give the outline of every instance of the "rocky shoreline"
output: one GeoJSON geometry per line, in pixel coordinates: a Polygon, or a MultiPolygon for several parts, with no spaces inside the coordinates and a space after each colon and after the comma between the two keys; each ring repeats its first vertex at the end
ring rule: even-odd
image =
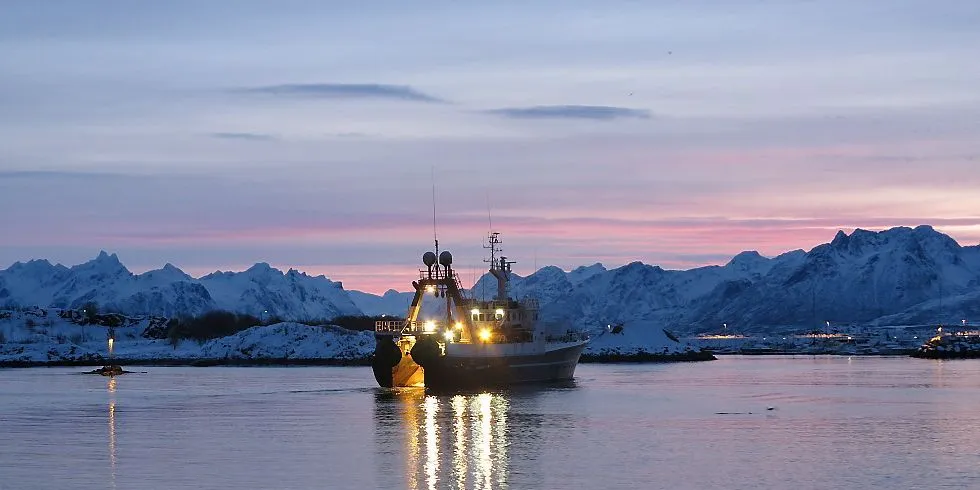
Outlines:
{"type": "Polygon", "coordinates": [[[938,335],[930,339],[917,350],[911,354],[911,357],[927,359],[971,359],[980,358],[980,332],[972,331],[974,332],[959,332],[954,334],[938,335]]]}
{"type": "MultiPolygon", "coordinates": [[[[330,358],[296,359],[288,358],[263,358],[253,359],[231,358],[185,358],[135,359],[112,359],[113,364],[123,366],[179,366],[202,367],[229,366],[253,367],[270,366],[371,366],[371,357],[350,359],[330,358]]],[[[83,367],[102,366],[107,360],[87,360],[19,361],[0,361],[0,368],[60,367],[83,367]]]]}
{"type": "Polygon", "coordinates": [[[595,354],[586,353],[581,355],[580,363],[654,363],[681,362],[690,362],[718,360],[710,351],[693,351],[674,354],[663,354],[644,352],[639,352],[626,354],[612,353],[607,352],[595,354]]]}

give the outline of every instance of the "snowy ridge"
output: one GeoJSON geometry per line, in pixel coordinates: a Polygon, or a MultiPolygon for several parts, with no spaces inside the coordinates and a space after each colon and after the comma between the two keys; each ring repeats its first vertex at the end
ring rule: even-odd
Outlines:
{"type": "Polygon", "coordinates": [[[132,315],[156,315],[165,316],[198,315],[217,309],[249,314],[262,318],[278,318],[295,320],[328,319],[341,315],[358,315],[362,313],[350,299],[340,283],[331,281],[323,276],[312,276],[293,270],[284,273],[262,262],[243,272],[216,272],[196,280],[171,264],[166,264],[163,268],[135,275],[123,266],[117,256],[103,251],[93,260],[70,268],[44,260],[16,263],[0,273],[0,306],[13,307],[33,306],[78,309],[91,302],[104,311],[115,311],[132,315]]]}
{"type": "Polygon", "coordinates": [[[403,316],[407,310],[414,296],[414,292],[400,292],[393,289],[390,289],[380,296],[353,290],[347,291],[350,298],[353,302],[365,315],[372,316],[384,315],[399,316],[403,316]]]}
{"type": "Polygon", "coordinates": [[[363,359],[373,354],[375,343],[373,332],[356,332],[333,326],[311,326],[295,323],[281,323],[265,326],[256,326],[230,336],[209,341],[202,346],[200,356],[207,359],[295,359],[299,360],[312,359],[363,359]]]}
{"type": "Polygon", "coordinates": [[[671,339],[662,328],[658,328],[657,325],[641,324],[635,324],[627,328],[624,328],[621,333],[615,334],[607,332],[597,336],[591,341],[586,350],[586,354],[600,356],[604,355],[633,356],[643,354],[674,355],[700,351],[701,348],[686,341],[671,339]]]}
{"type": "MultiPolygon", "coordinates": [[[[599,263],[566,271],[550,265],[524,277],[514,274],[509,286],[512,297],[536,297],[541,305],[541,319],[557,334],[569,329],[599,332],[605,325],[621,323],[639,329],[666,329],[683,334],[717,330],[724,323],[742,332],[762,332],[789,327],[812,328],[830,321],[836,324],[897,325],[941,322],[951,324],[980,316],[980,246],[961,246],[952,239],[928,226],[900,227],[878,232],[856,229],[852,233],[838,232],[832,240],[809,251],[795,250],[770,259],[752,251],[739,253],[726,264],[679,271],[636,262],[608,270],[599,263]]],[[[69,268],[42,260],[18,263],[0,272],[0,306],[46,306],[78,308],[92,300],[104,311],[110,309],[130,314],[193,315],[216,309],[291,320],[329,319],[339,315],[404,315],[413,293],[390,290],[381,296],[343,289],[342,284],[289,269],[286,274],[261,262],[243,272],[218,272],[195,280],[171,265],[139,275],[130,274],[114,254],[100,253],[95,260],[69,268]]],[[[495,281],[486,273],[467,292],[475,298],[490,298],[496,293],[495,281]]]]}
{"type": "MultiPolygon", "coordinates": [[[[200,343],[190,340],[183,340],[174,345],[168,341],[143,338],[142,333],[151,324],[161,318],[132,317],[116,328],[114,348],[115,357],[129,361],[158,360],[356,360],[365,359],[374,352],[374,333],[350,331],[336,326],[312,326],[289,322],[253,327],[229,336],[200,343]]],[[[107,355],[107,327],[99,325],[82,325],[58,315],[55,310],[23,311],[0,310],[0,362],[19,362],[32,363],[88,361],[98,363],[107,355]]]]}
{"type": "Polygon", "coordinates": [[[202,277],[199,281],[208,290],[218,309],[249,314],[262,318],[273,316],[285,319],[330,319],[340,315],[360,315],[361,311],[352,301],[340,283],[331,281],[322,275],[313,277],[290,268],[285,274],[265,263],[258,263],[243,272],[218,272],[202,277]]]}

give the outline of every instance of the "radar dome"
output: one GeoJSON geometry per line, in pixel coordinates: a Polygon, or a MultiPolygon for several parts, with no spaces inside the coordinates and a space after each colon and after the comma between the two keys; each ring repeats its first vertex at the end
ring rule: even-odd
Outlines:
{"type": "Polygon", "coordinates": [[[430,251],[424,253],[422,259],[424,264],[428,267],[430,267],[435,264],[436,260],[436,254],[430,251]]]}
{"type": "Polygon", "coordinates": [[[452,263],[452,254],[448,251],[442,251],[439,256],[439,263],[445,267],[449,267],[452,263]]]}

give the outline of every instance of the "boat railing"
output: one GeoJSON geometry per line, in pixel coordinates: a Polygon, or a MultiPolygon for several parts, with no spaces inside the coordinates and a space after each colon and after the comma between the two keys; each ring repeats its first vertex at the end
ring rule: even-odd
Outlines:
{"type": "Polygon", "coordinates": [[[404,320],[378,320],[375,325],[375,332],[381,334],[387,334],[392,335],[430,333],[435,330],[437,324],[429,322],[410,321],[404,320]]]}
{"type": "Polygon", "coordinates": [[[375,333],[389,333],[393,334],[397,333],[401,333],[405,326],[406,322],[403,320],[380,320],[375,322],[375,333]]]}

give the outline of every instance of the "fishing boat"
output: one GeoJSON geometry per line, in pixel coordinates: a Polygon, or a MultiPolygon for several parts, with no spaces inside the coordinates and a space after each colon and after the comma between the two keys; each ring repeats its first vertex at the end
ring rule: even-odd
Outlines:
{"type": "Polygon", "coordinates": [[[490,300],[477,300],[464,290],[452,265],[452,254],[448,251],[432,251],[425,252],[422,259],[426,269],[420,270],[418,280],[412,283],[415,293],[404,320],[379,320],[375,327],[376,346],[373,363],[375,377],[381,387],[424,386],[427,390],[444,392],[499,388],[519,384],[555,382],[572,379],[579,359],[589,340],[587,335],[567,330],[558,335],[549,335],[548,328],[538,319],[539,305],[534,298],[515,299],[508,296],[507,287],[514,262],[499,254],[501,242],[497,231],[488,234],[489,272],[497,281],[496,296],[490,300]],[[445,304],[438,315],[422,319],[423,303],[427,298],[445,304]]]}

